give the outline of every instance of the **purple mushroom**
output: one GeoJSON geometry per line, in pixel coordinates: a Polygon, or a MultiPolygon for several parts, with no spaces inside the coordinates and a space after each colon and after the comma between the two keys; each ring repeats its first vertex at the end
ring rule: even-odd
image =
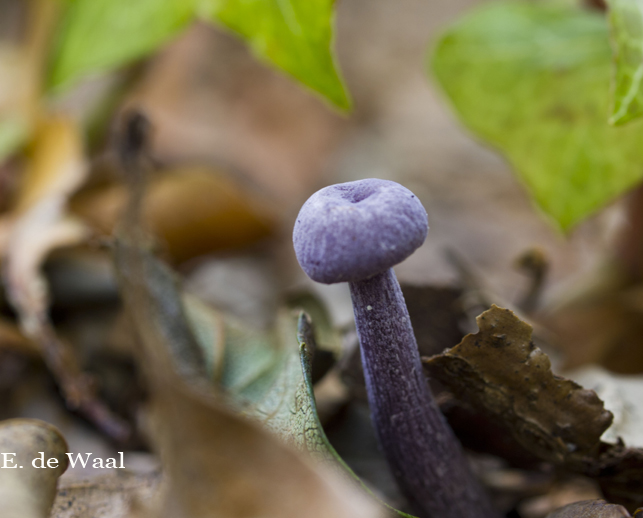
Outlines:
{"type": "Polygon", "coordinates": [[[328,186],[313,194],[303,206],[298,216],[293,233],[294,248],[301,267],[311,279],[326,284],[349,282],[371,413],[378,439],[399,486],[422,518],[493,518],[500,516],[492,507],[485,493],[471,472],[460,445],[436,404],[424,375],[415,338],[404,299],[392,267],[412,254],[425,240],[428,230],[427,213],[413,192],[394,182],[375,178],[328,186]]]}

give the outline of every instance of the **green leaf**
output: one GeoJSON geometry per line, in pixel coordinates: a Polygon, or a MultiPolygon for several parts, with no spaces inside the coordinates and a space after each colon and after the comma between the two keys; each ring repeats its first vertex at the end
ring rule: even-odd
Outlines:
{"type": "Polygon", "coordinates": [[[439,40],[431,61],[432,71],[466,125],[505,154],[541,209],[555,220],[562,228],[567,229],[641,181],[643,177],[643,148],[640,135],[643,129],[640,120],[621,128],[609,126],[606,122],[608,112],[611,54],[606,21],[600,14],[561,3],[516,1],[489,4],[473,12],[457,23],[439,40]]]}
{"type": "Polygon", "coordinates": [[[83,76],[107,71],[148,55],[184,28],[194,17],[196,12],[209,21],[226,26],[243,37],[258,57],[275,65],[325,97],[340,109],[349,109],[350,102],[336,67],[332,50],[333,36],[334,0],[79,0],[69,0],[62,19],[53,54],[49,76],[49,87],[56,89],[71,85],[83,76]]]}
{"type": "Polygon", "coordinates": [[[104,72],[131,62],[152,52],[183,29],[193,17],[195,0],[71,0],[64,12],[52,58],[49,82],[50,88],[60,88],[69,85],[86,75],[104,72]]]}
{"type": "Polygon", "coordinates": [[[200,13],[205,19],[223,24],[244,38],[258,57],[275,65],[325,97],[337,107],[343,110],[350,108],[350,102],[336,67],[332,50],[333,38],[334,0],[200,0],[200,13]]]}
{"type": "Polygon", "coordinates": [[[311,368],[315,345],[310,321],[302,312],[296,319],[289,310],[281,310],[273,329],[264,332],[219,312],[190,295],[184,295],[182,299],[188,321],[206,362],[208,375],[227,395],[240,412],[257,420],[298,449],[307,451],[319,459],[335,461],[339,459],[327,439],[317,415],[311,380],[311,368]]]}
{"type": "Polygon", "coordinates": [[[643,0],[608,0],[610,25],[613,43],[615,61],[612,109],[610,124],[622,124],[643,115],[643,0]]]}

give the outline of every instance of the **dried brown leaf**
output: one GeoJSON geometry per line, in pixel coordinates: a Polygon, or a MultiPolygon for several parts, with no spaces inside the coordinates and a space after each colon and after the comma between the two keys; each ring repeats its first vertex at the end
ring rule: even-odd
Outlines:
{"type": "MultiPolygon", "coordinates": [[[[173,261],[182,262],[197,256],[221,250],[239,248],[250,245],[270,235],[276,224],[276,209],[255,192],[217,171],[204,167],[193,166],[168,170],[150,180],[146,193],[143,212],[145,224],[161,239],[173,261]]],[[[98,188],[80,195],[73,201],[72,209],[101,232],[111,233],[126,203],[127,193],[123,185],[114,185],[98,188]]]]}
{"type": "Polygon", "coordinates": [[[477,318],[480,332],[466,336],[460,344],[441,354],[425,360],[430,372],[460,398],[478,409],[484,410],[508,426],[517,440],[530,451],[544,459],[559,463],[596,455],[602,433],[610,426],[612,415],[593,391],[584,389],[576,383],[552,374],[550,360],[531,340],[532,328],[508,310],[493,306],[477,318]]]}
{"type": "Polygon", "coordinates": [[[56,492],[57,480],[67,467],[67,444],[57,429],[48,423],[30,419],[11,419],[0,423],[0,453],[5,454],[1,460],[3,469],[0,469],[0,517],[5,518],[48,518],[56,492]],[[32,463],[38,457],[41,451],[46,463],[48,459],[56,459],[43,469],[32,463]]]}

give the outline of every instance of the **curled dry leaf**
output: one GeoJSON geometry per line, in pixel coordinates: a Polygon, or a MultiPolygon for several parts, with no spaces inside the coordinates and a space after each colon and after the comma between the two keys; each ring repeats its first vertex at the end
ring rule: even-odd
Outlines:
{"type": "Polygon", "coordinates": [[[530,451],[544,459],[558,463],[584,459],[597,455],[601,436],[611,423],[612,415],[593,391],[584,389],[576,383],[552,374],[549,358],[531,340],[532,328],[508,310],[493,306],[476,318],[480,331],[466,336],[460,344],[441,354],[425,360],[430,372],[460,398],[496,417],[507,425],[517,440],[530,451]]]}
{"type": "Polygon", "coordinates": [[[563,507],[547,515],[547,518],[621,518],[625,517],[628,518],[631,516],[623,506],[610,504],[602,500],[590,500],[573,503],[563,507]]]}
{"type": "Polygon", "coordinates": [[[7,238],[7,247],[3,274],[9,298],[18,315],[20,324],[26,336],[39,344],[45,362],[60,385],[68,406],[79,411],[114,438],[123,439],[128,435],[127,426],[119,419],[113,416],[96,397],[87,377],[82,373],[70,348],[59,339],[48,317],[49,294],[41,267],[48,254],[54,249],[75,244],[87,238],[87,230],[81,222],[66,215],[67,199],[85,179],[86,171],[79,128],[72,120],[62,117],[53,117],[42,122],[33,144],[33,151],[19,191],[13,205],[11,229],[7,238]]]}
{"type": "Polygon", "coordinates": [[[0,453],[3,453],[3,468],[0,472],[0,517],[5,518],[48,518],[55,497],[57,480],[67,467],[67,444],[57,429],[48,423],[30,419],[11,419],[0,423],[0,453]],[[51,459],[49,466],[39,467],[38,460],[41,451],[45,460],[51,459]]]}
{"type": "Polygon", "coordinates": [[[612,501],[634,509],[643,505],[643,449],[629,448],[622,443],[611,445],[601,441],[601,437],[611,424],[613,417],[593,391],[584,389],[576,383],[551,373],[549,358],[531,342],[532,327],[516,317],[511,311],[494,306],[479,316],[477,320],[480,332],[466,336],[460,344],[442,354],[424,360],[431,373],[462,400],[491,415],[509,429],[518,442],[530,452],[545,460],[559,464],[570,470],[593,478],[599,483],[604,495],[612,501]]]}
{"type": "MultiPolygon", "coordinates": [[[[276,224],[276,210],[254,191],[219,172],[206,167],[192,166],[166,171],[151,180],[146,193],[143,210],[144,223],[161,239],[174,262],[182,262],[194,257],[208,253],[247,246],[271,234],[276,224]]],[[[127,189],[119,183],[107,187],[94,189],[78,195],[73,201],[72,210],[101,232],[111,233],[127,200],[127,189]]]]}

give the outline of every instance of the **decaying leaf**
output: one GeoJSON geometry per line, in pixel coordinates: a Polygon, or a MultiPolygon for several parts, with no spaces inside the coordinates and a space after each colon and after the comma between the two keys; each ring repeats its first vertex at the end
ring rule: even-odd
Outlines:
{"type": "Polygon", "coordinates": [[[609,427],[613,418],[594,391],[583,388],[576,383],[552,374],[548,357],[531,342],[531,326],[520,320],[509,310],[493,306],[477,318],[480,332],[466,336],[460,344],[442,354],[424,360],[431,373],[452,391],[457,397],[492,416],[508,428],[517,441],[530,452],[545,460],[561,465],[568,470],[592,477],[599,483],[605,497],[632,510],[643,505],[643,449],[629,448],[621,443],[611,445],[600,440],[602,435],[609,427]]]}
{"type": "Polygon", "coordinates": [[[132,507],[140,503],[148,502],[158,490],[160,479],[160,474],[155,472],[150,474],[139,475],[126,471],[122,473],[98,476],[86,481],[71,480],[63,478],[59,484],[58,490],[51,514],[51,518],[126,518],[132,507]]]}
{"type": "Polygon", "coordinates": [[[67,469],[67,444],[57,429],[48,423],[31,419],[12,419],[0,422],[0,454],[2,454],[2,468],[0,472],[0,515],[4,518],[48,518],[55,497],[58,478],[67,469]]]}
{"type": "Polygon", "coordinates": [[[597,453],[602,433],[608,428],[612,420],[612,415],[593,391],[586,390],[574,382],[552,374],[549,358],[531,342],[532,328],[508,310],[494,306],[476,319],[481,331],[466,336],[459,345],[425,361],[431,372],[460,398],[498,418],[508,426],[517,440],[530,451],[545,459],[559,463],[597,453]]]}
{"type": "Polygon", "coordinates": [[[312,293],[306,291],[302,291],[294,294],[287,299],[287,306],[296,310],[303,310],[314,324],[314,335],[317,348],[331,353],[335,358],[339,358],[343,354],[342,333],[334,326],[328,307],[322,300],[312,293]]]}
{"type": "Polygon", "coordinates": [[[54,249],[75,244],[87,238],[87,230],[80,221],[66,215],[65,206],[68,198],[85,179],[86,171],[79,128],[72,120],[62,117],[53,117],[43,122],[33,145],[33,152],[21,186],[13,205],[3,274],[9,298],[18,315],[20,324],[26,336],[38,343],[46,364],[59,383],[69,408],[78,410],[112,437],[123,439],[129,433],[124,422],[112,415],[97,398],[87,376],[82,373],[70,348],[59,339],[48,315],[49,303],[48,289],[40,267],[48,255],[54,249]]]}
{"type": "Polygon", "coordinates": [[[547,518],[614,518],[631,517],[625,508],[619,505],[610,504],[602,500],[592,500],[573,503],[559,509],[547,515],[547,518]]]}
{"type": "MultiPolygon", "coordinates": [[[[260,196],[217,171],[204,167],[185,167],[167,171],[154,177],[147,189],[143,212],[145,224],[161,239],[173,261],[182,262],[197,256],[218,251],[248,246],[269,235],[274,229],[276,218],[274,209],[260,196]]],[[[100,232],[111,233],[126,203],[127,191],[121,183],[107,187],[95,189],[79,195],[73,200],[72,210],[81,216],[100,232]]]]}

